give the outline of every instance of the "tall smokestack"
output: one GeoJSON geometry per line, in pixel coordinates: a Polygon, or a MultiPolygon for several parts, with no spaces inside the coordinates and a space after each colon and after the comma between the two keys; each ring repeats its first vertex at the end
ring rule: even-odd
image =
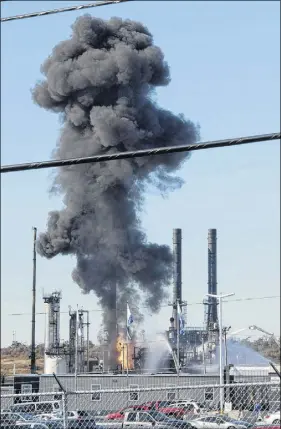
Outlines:
{"type": "Polygon", "coordinates": [[[35,374],[36,372],[36,345],[35,341],[36,317],[36,248],[37,232],[37,228],[33,227],[33,271],[32,292],[32,323],[31,344],[31,353],[30,357],[31,361],[30,368],[31,374],[35,374]]]}
{"type": "Polygon", "coordinates": [[[182,303],[182,265],[181,261],[182,257],[182,229],[173,229],[173,298],[174,312],[173,316],[175,321],[177,320],[177,302],[182,303]]]}
{"type": "Polygon", "coordinates": [[[174,229],[173,232],[173,253],[174,275],[174,301],[178,300],[182,303],[182,266],[181,262],[182,254],[182,249],[181,245],[182,237],[182,230],[180,229],[174,229]]]}
{"type": "MultiPolygon", "coordinates": [[[[209,229],[208,232],[208,293],[216,295],[217,293],[217,229],[209,229]]],[[[217,301],[215,298],[209,297],[208,302],[208,313],[207,324],[208,328],[213,329],[216,325],[218,321],[217,316],[217,301]]]]}

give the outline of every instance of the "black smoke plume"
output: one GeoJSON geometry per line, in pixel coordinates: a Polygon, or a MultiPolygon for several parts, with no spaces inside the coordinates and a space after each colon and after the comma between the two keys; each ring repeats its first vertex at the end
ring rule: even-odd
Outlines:
{"type": "MultiPolygon", "coordinates": [[[[72,27],[71,38],[58,44],[41,67],[45,79],[33,88],[33,99],[39,106],[62,114],[63,125],[60,137],[53,155],[55,159],[86,156],[192,143],[199,139],[198,129],[192,122],[159,107],[153,99],[155,87],[167,85],[170,81],[169,68],[159,47],[154,46],[152,36],[146,27],[138,22],[116,18],[105,21],[86,15],[77,19],[72,27]]],[[[50,259],[59,254],[72,254],[76,256],[77,265],[73,272],[73,279],[80,287],[84,293],[95,292],[104,311],[104,322],[112,339],[114,338],[116,301],[115,292],[117,286],[118,306],[125,310],[127,298],[135,307],[138,290],[145,298],[145,302],[151,311],[157,311],[164,297],[171,278],[172,255],[169,246],[150,243],[141,227],[140,216],[146,187],[151,184],[157,187],[162,194],[181,186],[183,180],[173,175],[188,157],[186,153],[63,167],[57,170],[53,190],[63,195],[64,209],[50,212],[46,232],[39,236],[37,249],[40,255],[50,259]]]]}

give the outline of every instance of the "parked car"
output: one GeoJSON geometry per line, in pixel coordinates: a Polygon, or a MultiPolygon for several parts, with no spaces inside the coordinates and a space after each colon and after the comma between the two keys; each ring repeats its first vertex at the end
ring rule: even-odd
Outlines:
{"type": "MultiPolygon", "coordinates": [[[[67,423],[67,428],[70,429],[97,429],[97,425],[93,419],[80,419],[76,420],[68,420],[67,423]]],[[[64,421],[61,419],[58,419],[54,420],[50,420],[44,421],[44,425],[46,425],[48,429],[63,429],[64,427],[64,421]]]]}
{"type": "Polygon", "coordinates": [[[280,410],[270,414],[268,414],[262,418],[258,418],[258,422],[259,421],[267,425],[280,425],[280,410]]]}
{"type": "Polygon", "coordinates": [[[20,413],[43,414],[56,412],[61,410],[61,405],[60,401],[42,401],[40,402],[32,402],[16,404],[10,406],[8,410],[4,410],[6,411],[20,413]]]}
{"type": "Polygon", "coordinates": [[[192,429],[192,425],[187,422],[183,422],[182,420],[172,419],[168,418],[165,414],[155,411],[130,411],[125,413],[123,424],[123,428],[127,427],[131,427],[135,428],[140,427],[156,427],[159,429],[175,428],[184,429],[192,429]]]}
{"type": "MultiPolygon", "coordinates": [[[[46,429],[64,429],[64,425],[62,421],[60,420],[47,420],[43,422],[42,422],[46,429]]],[[[26,429],[25,427],[24,429],[26,429]]]]}
{"type": "Polygon", "coordinates": [[[89,414],[92,415],[96,422],[102,422],[107,420],[107,416],[111,413],[110,412],[109,410],[101,410],[99,411],[90,411],[89,414]]]}
{"type": "MultiPolygon", "coordinates": [[[[95,418],[94,417],[86,411],[80,410],[76,410],[78,411],[68,411],[67,414],[67,420],[77,420],[86,419],[90,420],[95,418]]],[[[54,413],[53,416],[56,419],[62,419],[63,417],[63,413],[61,410],[60,412],[54,413]]]]}
{"type": "Polygon", "coordinates": [[[36,420],[36,421],[44,423],[45,421],[52,420],[57,420],[57,418],[55,414],[39,414],[34,416],[34,417],[36,420]]]}
{"type": "Polygon", "coordinates": [[[201,415],[199,414],[203,411],[196,402],[184,401],[177,401],[177,402],[170,404],[169,403],[169,407],[180,408],[184,409],[185,413],[185,416],[190,414],[193,415],[201,415]]]}
{"type": "Polygon", "coordinates": [[[252,425],[252,429],[280,429],[280,425],[266,425],[262,423],[258,423],[253,426],[252,425]]]}
{"type": "Polygon", "coordinates": [[[192,425],[197,429],[247,429],[251,428],[252,425],[248,422],[237,420],[235,420],[229,417],[225,416],[205,416],[207,417],[203,417],[193,420],[192,421],[192,425]]]}
{"type": "Polygon", "coordinates": [[[17,424],[25,422],[27,423],[34,419],[34,415],[26,413],[21,413],[5,412],[1,412],[1,426],[2,428],[2,423],[9,422],[14,422],[14,424],[17,424]]]}
{"type": "Polygon", "coordinates": [[[127,407],[115,412],[110,413],[106,415],[105,420],[123,420],[126,412],[130,411],[134,411],[136,409],[135,406],[130,406],[132,407],[127,407]]]}
{"type": "MultiPolygon", "coordinates": [[[[29,429],[48,429],[48,428],[45,424],[41,423],[33,422],[35,423],[24,423],[18,424],[14,422],[10,422],[6,421],[5,422],[1,422],[1,429],[19,429],[20,426],[20,428],[29,429]]],[[[55,429],[54,427],[53,429],[55,429]]]]}
{"type": "Polygon", "coordinates": [[[33,416],[22,415],[18,413],[3,413],[2,411],[1,416],[1,426],[0,424],[1,429],[19,429],[19,427],[26,429],[49,429],[45,425],[40,423],[33,419],[33,416]]]}
{"type": "Polygon", "coordinates": [[[179,407],[172,406],[172,401],[151,401],[134,407],[135,410],[151,411],[154,410],[164,414],[169,417],[183,418],[185,412],[183,408],[179,407]]]}

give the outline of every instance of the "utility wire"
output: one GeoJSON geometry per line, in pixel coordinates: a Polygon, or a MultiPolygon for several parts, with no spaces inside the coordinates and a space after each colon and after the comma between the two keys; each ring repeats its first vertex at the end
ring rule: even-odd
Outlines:
{"type": "Polygon", "coordinates": [[[155,148],[136,151],[121,152],[117,153],[101,155],[97,155],[86,157],[57,160],[36,162],[11,165],[1,166],[1,173],[15,172],[56,167],[66,166],[90,163],[96,163],[123,159],[127,159],[164,154],[195,151],[215,148],[226,147],[262,142],[271,140],[280,140],[280,132],[274,133],[252,136],[212,141],[202,142],[197,144],[155,148]]]}
{"type": "MultiPolygon", "coordinates": [[[[260,300],[269,299],[280,298],[280,295],[272,295],[274,296],[253,297],[240,298],[236,299],[222,301],[225,303],[230,302],[247,301],[260,300]]],[[[12,314],[8,314],[8,316],[16,316],[29,315],[32,313],[10,313],[12,314]]],[[[187,303],[188,306],[195,305],[202,305],[205,303],[201,302],[194,302],[192,303],[187,303]]],[[[135,309],[144,309],[149,308],[148,306],[144,306],[134,307],[132,305],[132,310],[135,309]]],[[[93,310],[89,310],[89,312],[101,312],[104,310],[100,309],[91,309],[93,310]]],[[[159,307],[162,308],[170,307],[170,304],[166,304],[159,307]]],[[[44,315],[47,313],[43,312],[39,312],[35,314],[38,315],[44,315]]],[[[70,312],[68,311],[62,311],[59,313],[63,314],[67,314],[70,312]]],[[[116,309],[119,311],[126,311],[123,309],[116,309]]]]}
{"type": "Polygon", "coordinates": [[[133,0],[109,0],[105,1],[100,1],[98,2],[81,5],[72,6],[68,7],[50,10],[38,12],[34,12],[20,15],[13,16],[1,18],[1,22],[5,22],[25,19],[49,15],[64,12],[77,11],[90,8],[109,5],[111,4],[115,4],[127,2],[133,0]]]}

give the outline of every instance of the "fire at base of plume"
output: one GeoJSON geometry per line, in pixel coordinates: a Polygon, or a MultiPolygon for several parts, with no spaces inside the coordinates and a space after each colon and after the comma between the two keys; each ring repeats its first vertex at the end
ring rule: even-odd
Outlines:
{"type": "Polygon", "coordinates": [[[118,365],[121,366],[122,371],[123,370],[133,370],[134,368],[134,362],[133,358],[134,354],[135,342],[133,341],[127,341],[123,334],[119,334],[117,338],[116,344],[117,360],[118,365]]]}
{"type": "MultiPolygon", "coordinates": [[[[161,49],[153,44],[153,37],[146,27],[138,22],[116,18],[106,21],[86,15],[77,19],[73,25],[71,37],[57,45],[42,66],[43,80],[33,88],[33,100],[41,107],[61,114],[62,128],[53,156],[57,159],[137,150],[155,147],[195,143],[199,137],[198,129],[191,121],[162,108],[153,100],[156,87],[167,85],[170,81],[169,69],[161,49]]],[[[174,175],[188,157],[187,152],[160,156],[122,160],[107,163],[66,166],[57,170],[53,189],[61,194],[64,205],[63,210],[50,212],[46,232],[40,235],[37,244],[37,250],[44,257],[51,258],[59,254],[76,256],[77,264],[73,274],[73,279],[85,294],[94,291],[104,311],[104,324],[113,341],[112,322],[106,315],[107,309],[113,308],[112,299],[117,283],[118,287],[117,308],[129,297],[134,301],[134,295],[139,289],[151,312],[158,311],[165,296],[172,274],[172,256],[169,246],[150,243],[141,227],[140,219],[146,186],[153,184],[162,195],[183,185],[182,179],[174,175]]]]}

